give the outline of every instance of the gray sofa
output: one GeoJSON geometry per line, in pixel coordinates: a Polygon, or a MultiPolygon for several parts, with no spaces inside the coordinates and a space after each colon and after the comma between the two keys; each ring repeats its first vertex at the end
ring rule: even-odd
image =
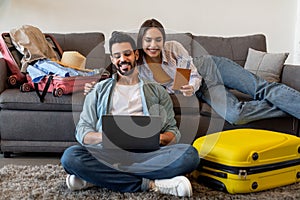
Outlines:
{"type": "MultiPolygon", "coordinates": [[[[11,153],[24,152],[61,152],[69,146],[76,143],[74,134],[75,126],[78,121],[84,99],[82,92],[74,93],[71,95],[64,95],[61,97],[54,97],[51,93],[47,94],[43,103],[40,102],[35,92],[28,92],[24,93],[20,92],[18,88],[9,88],[7,84],[7,79],[9,72],[5,60],[0,58],[0,122],[1,149],[5,157],[9,157],[11,153]]],[[[235,126],[228,123],[215,113],[205,102],[201,102],[195,97],[187,97],[177,94],[171,96],[174,106],[175,116],[182,135],[181,143],[192,143],[194,139],[200,136],[222,130],[247,127],[265,129],[283,132],[290,134],[299,135],[299,121],[291,116],[279,118],[261,120],[241,126],[235,126]]],[[[249,47],[262,51],[266,51],[266,40],[265,36],[261,34],[236,37],[217,37],[199,36],[188,33],[180,33],[176,34],[167,34],[167,40],[176,40],[182,43],[189,52],[192,57],[204,54],[208,54],[227,57],[243,66],[245,63],[249,47]]],[[[100,33],[74,33],[62,34],[54,33],[54,35],[64,51],[69,50],[76,50],[87,57],[87,67],[92,68],[105,68],[113,74],[108,54],[105,54],[104,41],[104,34],[100,33]]],[[[285,65],[283,71],[281,78],[282,82],[300,91],[300,82],[298,78],[300,75],[300,66],[285,65]]],[[[235,92],[238,97],[244,100],[250,98],[245,95],[235,92]]],[[[137,34],[131,34],[134,38],[137,34]]]]}

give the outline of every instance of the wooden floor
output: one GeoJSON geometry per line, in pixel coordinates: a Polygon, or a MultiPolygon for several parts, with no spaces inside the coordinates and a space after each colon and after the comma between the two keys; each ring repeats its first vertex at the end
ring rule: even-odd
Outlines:
{"type": "Polygon", "coordinates": [[[55,164],[60,164],[60,159],[62,155],[63,154],[51,153],[22,153],[18,154],[13,154],[12,153],[11,158],[4,158],[2,153],[1,155],[0,153],[0,168],[1,168],[6,165],[12,164],[19,165],[36,165],[55,164]]]}

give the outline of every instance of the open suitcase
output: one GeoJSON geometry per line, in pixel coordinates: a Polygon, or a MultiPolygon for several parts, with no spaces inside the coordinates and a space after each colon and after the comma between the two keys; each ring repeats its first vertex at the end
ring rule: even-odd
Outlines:
{"type": "MultiPolygon", "coordinates": [[[[7,81],[10,86],[17,87],[25,82],[26,82],[26,74],[22,72],[21,71],[21,60],[23,56],[15,47],[12,41],[9,33],[7,32],[8,33],[3,33],[1,34],[0,43],[0,51],[8,66],[10,75],[9,76],[7,81]]],[[[60,46],[52,35],[48,34],[44,34],[46,39],[50,45],[54,50],[59,58],[61,58],[62,54],[62,50],[60,46]]]]}
{"type": "Polygon", "coordinates": [[[198,150],[201,160],[198,168],[191,174],[196,178],[198,182],[218,190],[226,191],[232,194],[237,193],[247,193],[259,191],[295,183],[300,181],[300,138],[295,136],[271,131],[254,129],[235,129],[212,134],[201,137],[194,141],[193,146],[198,150]]]}
{"type": "Polygon", "coordinates": [[[31,78],[27,73],[27,82],[21,85],[20,90],[23,92],[28,92],[34,90],[35,90],[41,102],[43,102],[45,97],[48,92],[52,93],[54,97],[59,97],[65,94],[70,94],[76,92],[83,92],[85,83],[89,83],[93,81],[97,82],[102,80],[108,78],[110,74],[108,72],[104,71],[105,72],[97,74],[90,76],[80,76],[64,77],[49,75],[45,77],[38,83],[33,83],[31,78]]]}

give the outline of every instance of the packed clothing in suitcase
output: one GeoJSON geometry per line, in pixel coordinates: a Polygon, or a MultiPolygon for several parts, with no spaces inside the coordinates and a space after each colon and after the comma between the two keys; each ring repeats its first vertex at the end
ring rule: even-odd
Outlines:
{"type": "Polygon", "coordinates": [[[59,97],[65,94],[70,94],[76,92],[83,91],[85,83],[88,83],[93,81],[97,82],[103,79],[108,78],[110,74],[104,69],[100,70],[93,70],[85,69],[85,57],[80,54],[80,53],[72,51],[67,51],[63,53],[61,61],[53,61],[46,59],[40,60],[31,65],[27,66],[27,82],[21,85],[20,90],[23,92],[27,92],[33,90],[35,90],[40,99],[41,102],[43,102],[46,94],[48,92],[52,93],[54,97],[59,97]]]}
{"type": "Polygon", "coordinates": [[[101,73],[100,73],[88,76],[78,76],[64,77],[49,75],[50,76],[45,76],[39,83],[35,83],[33,82],[31,77],[27,74],[27,82],[21,85],[20,90],[23,92],[28,92],[34,90],[36,91],[38,96],[39,96],[41,102],[43,102],[45,97],[47,93],[52,93],[53,96],[58,97],[59,97],[65,94],[70,94],[76,92],[83,92],[85,83],[88,83],[93,81],[98,82],[109,77],[109,73],[105,72],[101,73]]]}
{"type": "MultiPolygon", "coordinates": [[[[13,87],[17,87],[21,84],[25,82],[26,82],[26,70],[22,70],[22,64],[23,56],[24,56],[17,48],[14,41],[12,40],[11,35],[11,34],[7,32],[1,34],[0,43],[0,51],[8,66],[9,72],[10,74],[7,81],[8,81],[9,86],[13,87]]],[[[49,47],[53,48],[55,55],[47,55],[47,57],[49,57],[53,59],[60,59],[62,55],[62,51],[59,45],[55,39],[54,37],[49,34],[43,34],[47,42],[48,44],[49,42],[49,47]]]]}
{"type": "Polygon", "coordinates": [[[79,91],[83,91],[85,83],[96,81],[109,77],[111,75],[104,69],[93,69],[95,70],[86,69],[86,58],[77,51],[67,51],[63,52],[55,38],[48,34],[44,34],[36,27],[29,25],[24,25],[19,28],[13,29],[8,33],[2,34],[1,45],[1,51],[9,66],[11,75],[8,81],[11,86],[18,86],[22,92],[26,92],[35,90],[41,102],[43,102],[46,94],[50,92],[57,97],[79,91]]]}
{"type": "Polygon", "coordinates": [[[198,151],[201,159],[200,164],[197,170],[193,172],[193,176],[198,180],[198,182],[213,188],[231,193],[246,193],[259,191],[295,183],[300,181],[300,138],[295,136],[266,130],[248,129],[236,129],[210,134],[196,139],[193,145],[198,151]]]}

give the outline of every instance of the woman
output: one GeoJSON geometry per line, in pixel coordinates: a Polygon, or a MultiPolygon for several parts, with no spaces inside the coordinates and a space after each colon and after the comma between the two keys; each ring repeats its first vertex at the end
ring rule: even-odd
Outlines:
{"type": "Polygon", "coordinates": [[[181,87],[180,91],[186,96],[191,96],[199,89],[201,82],[201,77],[197,71],[196,67],[193,64],[192,59],[186,49],[179,43],[175,41],[166,41],[166,37],[164,28],[161,23],[154,19],[149,19],[144,22],[141,26],[138,34],[137,41],[137,48],[139,49],[140,57],[138,61],[139,70],[140,76],[144,77],[150,80],[155,81],[159,83],[165,87],[169,93],[174,93],[172,86],[173,86],[176,68],[186,68],[191,69],[191,74],[189,84],[181,87]]]}
{"type": "Polygon", "coordinates": [[[173,41],[166,41],[166,37],[164,29],[161,23],[154,19],[144,21],[140,28],[137,39],[137,46],[141,55],[138,61],[140,76],[157,82],[164,86],[170,94],[175,92],[172,89],[176,68],[191,68],[191,74],[189,84],[181,87],[180,91],[186,96],[191,96],[195,93],[198,98],[208,103],[220,115],[226,120],[233,124],[244,124],[253,121],[265,118],[278,117],[284,116],[288,113],[299,119],[300,117],[300,93],[297,91],[283,84],[277,83],[271,83],[251,73],[236,63],[226,58],[208,55],[200,55],[192,60],[188,53],[180,43],[173,41]],[[230,92],[229,88],[235,89],[242,92],[250,95],[254,100],[246,102],[241,102],[230,92]]]}

